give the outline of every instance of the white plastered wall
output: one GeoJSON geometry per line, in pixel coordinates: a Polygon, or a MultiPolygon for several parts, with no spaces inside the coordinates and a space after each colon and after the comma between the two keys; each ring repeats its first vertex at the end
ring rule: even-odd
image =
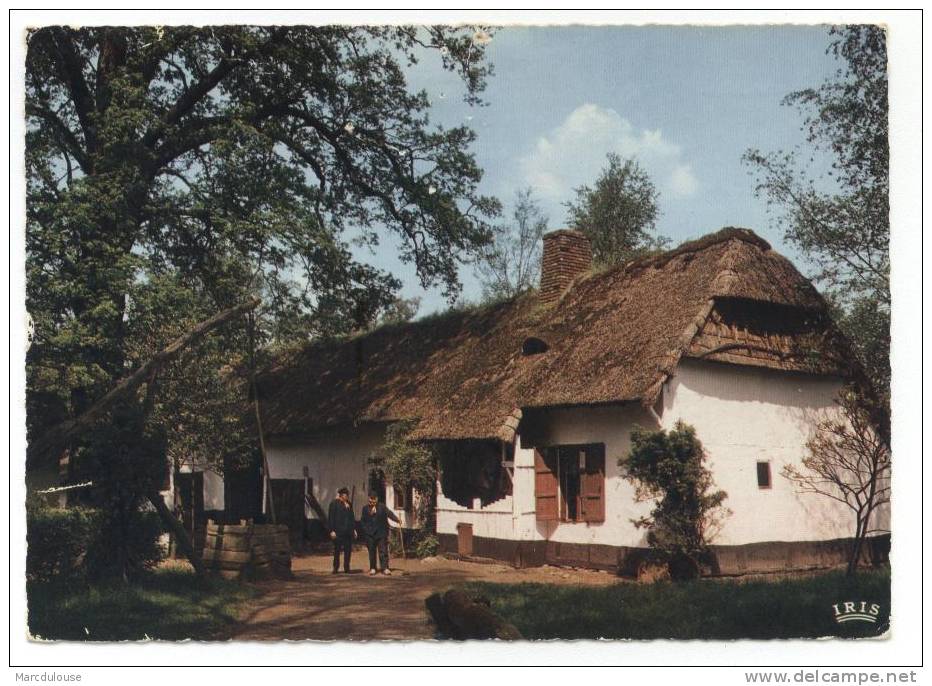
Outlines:
{"type": "MultiPolygon", "coordinates": [[[[378,452],[384,438],[384,426],[368,424],[326,432],[316,436],[289,440],[273,438],[268,441],[266,446],[271,479],[303,479],[305,466],[313,483],[314,495],[325,511],[336,497],[338,488],[345,486],[354,494],[353,500],[355,513],[358,519],[366,501],[368,489],[369,459],[378,452]]],[[[404,526],[411,526],[406,512],[393,510],[392,483],[386,483],[387,506],[394,511],[404,526]]]]}
{"type": "Polygon", "coordinates": [[[519,436],[516,442],[513,477],[513,494],[482,508],[477,501],[473,509],[464,508],[441,495],[438,502],[438,533],[456,534],[457,523],[473,524],[473,536],[519,540],[548,540],[565,543],[600,544],[618,546],[645,546],[644,532],[635,528],[631,521],[650,511],[647,504],[635,502],[634,486],[623,478],[618,460],[629,452],[631,429],[636,425],[655,428],[656,422],[639,404],[548,410],[540,422],[542,429],[534,438],[539,446],[569,444],[603,443],[605,447],[605,521],[600,523],[568,522],[538,522],[536,518],[534,490],[534,449],[519,436]]]}
{"type": "MultiPolygon", "coordinates": [[[[204,509],[221,511],[225,509],[225,496],[223,476],[207,468],[206,464],[199,464],[193,465],[186,463],[178,467],[181,473],[203,472],[203,487],[204,509]]],[[[171,499],[174,486],[174,474],[171,478],[171,489],[166,497],[171,499]]],[[[165,503],[171,508],[174,504],[167,498],[165,503]]]]}
{"type": "MultiPolygon", "coordinates": [[[[684,359],[664,389],[662,424],[669,430],[680,419],[694,426],[706,450],[717,487],[728,492],[725,504],[733,513],[725,519],[715,544],[731,545],[768,541],[808,541],[848,537],[854,534],[854,514],[846,506],[822,495],[801,493],[780,473],[787,463],[798,465],[807,453],[806,444],[820,419],[841,414],[833,401],[842,384],[836,379],[684,359]],[[772,488],[758,488],[756,466],[757,461],[770,461],[772,488]]],[[[888,528],[889,507],[877,513],[876,526],[888,528]]]]}

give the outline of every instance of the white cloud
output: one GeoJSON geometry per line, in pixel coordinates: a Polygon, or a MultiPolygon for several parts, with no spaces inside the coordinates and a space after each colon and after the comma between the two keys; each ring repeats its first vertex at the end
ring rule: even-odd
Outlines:
{"type": "Polygon", "coordinates": [[[682,159],[681,148],[665,138],[660,130],[638,130],[615,110],[588,103],[578,107],[556,128],[536,141],[533,149],[519,161],[522,178],[521,186],[531,185],[543,200],[554,207],[571,198],[573,189],[581,184],[591,184],[604,166],[607,153],[614,152],[624,157],[635,157],[652,178],[661,194],[661,203],[666,198],[681,198],[695,195],[699,185],[690,164],[682,159]]]}
{"type": "Polygon", "coordinates": [[[681,197],[690,196],[696,193],[698,182],[692,172],[691,165],[687,164],[679,164],[673,170],[670,176],[669,182],[670,190],[676,195],[681,197]]]}

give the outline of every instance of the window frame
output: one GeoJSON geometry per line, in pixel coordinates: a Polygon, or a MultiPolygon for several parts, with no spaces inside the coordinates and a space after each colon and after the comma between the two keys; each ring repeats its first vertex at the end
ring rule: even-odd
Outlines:
{"type": "Polygon", "coordinates": [[[554,466],[553,475],[556,481],[557,515],[553,521],[570,524],[599,524],[605,522],[605,509],[607,474],[606,475],[605,446],[603,442],[558,444],[538,448],[548,465],[554,466]],[[601,506],[600,508],[601,516],[594,518],[584,506],[584,480],[590,476],[588,462],[590,455],[598,455],[601,462],[600,471],[602,485],[600,495],[601,506]],[[563,461],[572,461],[575,455],[578,476],[575,497],[575,518],[569,518],[570,507],[565,487],[565,473],[563,469],[563,461]],[[580,453],[585,453],[587,462],[586,466],[580,470],[578,462],[580,453]],[[564,451],[572,454],[564,457],[564,451]]]}

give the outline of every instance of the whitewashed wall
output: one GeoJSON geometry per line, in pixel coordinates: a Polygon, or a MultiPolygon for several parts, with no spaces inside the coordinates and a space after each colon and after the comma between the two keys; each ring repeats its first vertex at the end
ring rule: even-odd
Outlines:
{"type": "MultiPolygon", "coordinates": [[[[385,429],[380,425],[363,425],[320,434],[312,438],[297,440],[270,439],[266,446],[271,478],[303,479],[304,467],[308,467],[308,476],[313,479],[314,496],[326,511],[332,501],[336,498],[338,489],[344,486],[352,492],[355,485],[354,509],[358,519],[367,498],[369,466],[368,459],[377,452],[383,441],[385,429]]],[[[404,526],[410,526],[405,511],[394,511],[392,486],[390,482],[386,486],[387,506],[396,513],[404,526]]]]}
{"type": "Polygon", "coordinates": [[[631,429],[637,424],[647,427],[656,427],[656,422],[639,404],[590,408],[557,409],[548,411],[540,423],[545,429],[534,439],[541,445],[604,443],[606,468],[605,501],[605,521],[600,523],[540,522],[536,519],[534,489],[534,450],[518,439],[515,455],[513,494],[484,508],[466,509],[441,496],[437,527],[440,533],[456,533],[456,525],[461,522],[473,524],[473,536],[525,540],[549,540],[566,543],[584,543],[620,546],[645,546],[644,532],[635,528],[630,520],[647,513],[650,507],[643,503],[634,503],[634,487],[624,479],[617,461],[629,451],[631,429]]]}
{"type": "MultiPolygon", "coordinates": [[[[853,515],[842,505],[822,496],[799,494],[780,473],[785,463],[799,463],[805,453],[805,444],[819,419],[838,411],[832,402],[841,384],[835,380],[684,359],[664,389],[659,425],[670,430],[679,418],[694,426],[706,449],[716,485],[728,493],[726,504],[731,511],[714,543],[728,545],[757,542],[823,540],[850,536],[853,532],[853,515]],[[772,488],[758,489],[756,461],[771,461],[772,488]]],[[[623,546],[646,546],[645,534],[630,522],[650,511],[650,503],[635,503],[634,486],[625,480],[617,461],[630,450],[630,431],[637,425],[656,429],[658,420],[636,403],[630,405],[549,410],[540,424],[543,430],[535,439],[539,445],[604,443],[606,452],[605,521],[601,523],[537,522],[534,495],[534,452],[519,436],[514,454],[513,493],[483,508],[477,499],[470,510],[438,494],[437,528],[439,533],[456,534],[458,522],[472,524],[474,536],[515,540],[549,540],[558,542],[623,546]]],[[[367,492],[368,458],[377,451],[383,440],[383,427],[367,425],[297,441],[271,440],[267,447],[272,478],[302,479],[305,465],[314,481],[314,495],[326,509],[340,486],[356,487],[355,509],[358,517],[367,492]]],[[[881,512],[874,526],[888,527],[889,509],[881,512]]],[[[394,505],[388,484],[388,506],[394,505]]],[[[409,527],[405,512],[397,512],[409,527]]]]}
{"type": "MultiPolygon", "coordinates": [[[[715,542],[724,545],[768,541],[797,541],[820,540],[853,536],[855,516],[845,506],[824,496],[800,493],[779,473],[788,462],[799,465],[806,452],[806,444],[819,420],[830,415],[839,417],[840,413],[833,401],[842,384],[836,380],[803,375],[689,360],[684,360],[665,389],[662,423],[669,430],[679,418],[694,426],[707,452],[717,486],[729,493],[725,503],[732,511],[715,542]],[[757,484],[756,465],[757,461],[770,461],[772,489],[760,489],[757,484]]],[[[887,509],[879,514],[877,523],[885,528],[890,523],[887,509]]]]}
{"type": "MultiPolygon", "coordinates": [[[[193,465],[189,464],[182,464],[179,468],[180,473],[203,472],[203,494],[205,510],[225,510],[225,496],[223,476],[212,471],[202,464],[193,465]]],[[[166,493],[173,499],[174,477],[172,473],[170,483],[172,489],[166,493]]],[[[168,506],[173,508],[173,502],[166,500],[168,506]]]]}

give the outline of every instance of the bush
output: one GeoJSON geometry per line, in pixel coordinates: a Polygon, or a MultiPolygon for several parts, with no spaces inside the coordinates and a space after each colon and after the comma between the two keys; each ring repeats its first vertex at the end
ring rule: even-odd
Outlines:
{"type": "Polygon", "coordinates": [[[104,513],[100,518],[101,527],[92,541],[87,553],[87,572],[89,576],[99,579],[122,576],[127,572],[135,574],[151,569],[163,558],[163,551],[159,545],[159,539],[165,530],[157,513],[153,511],[132,510],[121,515],[117,512],[104,513]]]}
{"type": "Polygon", "coordinates": [[[420,538],[416,544],[414,550],[415,555],[419,558],[432,557],[436,555],[439,550],[439,541],[436,536],[428,534],[420,538]]]}
{"type": "Polygon", "coordinates": [[[701,572],[700,563],[720,526],[722,519],[730,513],[722,504],[727,495],[723,490],[715,490],[711,472],[705,465],[706,455],[693,427],[678,421],[672,431],[649,431],[637,427],[631,434],[631,449],[629,455],[618,462],[627,470],[627,478],[636,485],[638,500],[654,500],[654,507],[649,516],[634,521],[635,527],[647,529],[647,540],[655,561],[666,563],[672,579],[689,579],[698,577],[701,572]]]}
{"type": "Polygon", "coordinates": [[[36,581],[48,581],[54,578],[63,578],[83,574],[88,550],[92,547],[96,532],[100,529],[100,511],[84,508],[53,508],[43,504],[31,503],[27,507],[27,578],[36,581]]]}
{"type": "Polygon", "coordinates": [[[89,576],[99,578],[114,575],[117,570],[115,558],[118,551],[113,544],[112,535],[114,527],[119,527],[126,534],[120,538],[127,542],[126,554],[133,568],[140,571],[149,568],[161,559],[162,553],[157,543],[162,531],[161,523],[156,512],[138,511],[130,513],[118,523],[113,516],[98,509],[81,507],[57,508],[38,503],[29,503],[27,507],[27,578],[33,581],[50,581],[89,576]]]}

